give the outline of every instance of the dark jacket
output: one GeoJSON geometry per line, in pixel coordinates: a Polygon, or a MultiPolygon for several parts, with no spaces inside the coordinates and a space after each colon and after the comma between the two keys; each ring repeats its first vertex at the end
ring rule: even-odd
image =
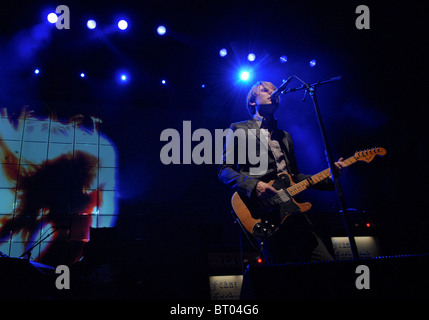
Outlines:
{"type": "MultiPolygon", "coordinates": [[[[256,186],[259,181],[267,182],[276,178],[277,172],[276,162],[272,153],[268,148],[268,165],[267,170],[261,174],[251,174],[251,169],[257,167],[259,164],[254,164],[248,159],[245,161],[238,161],[238,154],[240,143],[244,143],[248,146],[249,136],[253,139],[256,135],[256,145],[257,155],[260,156],[260,129],[257,121],[252,119],[247,121],[232,123],[229,129],[233,132],[240,128],[245,134],[245,141],[239,141],[235,140],[233,147],[234,151],[234,163],[230,164],[226,163],[227,147],[233,140],[227,138],[223,154],[223,160],[218,169],[218,174],[219,178],[223,183],[232,187],[233,191],[238,191],[239,193],[250,197],[254,191],[256,186]]],[[[293,180],[296,183],[306,179],[311,176],[299,172],[296,161],[292,139],[289,133],[274,127],[270,137],[278,141],[285,156],[287,169],[293,180]]],[[[330,178],[318,183],[314,188],[325,190],[334,190],[334,185],[330,178]]]]}

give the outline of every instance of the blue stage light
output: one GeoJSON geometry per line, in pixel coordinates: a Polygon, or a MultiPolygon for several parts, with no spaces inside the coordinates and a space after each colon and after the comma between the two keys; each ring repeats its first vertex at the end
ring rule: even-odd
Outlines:
{"type": "Polygon", "coordinates": [[[85,73],[82,72],[80,75],[81,78],[84,78],[85,77],[85,73]]]}
{"type": "Polygon", "coordinates": [[[314,67],[316,65],[316,61],[317,60],[313,59],[309,62],[309,66],[312,67],[314,67]]]}
{"type": "Polygon", "coordinates": [[[159,26],[158,25],[157,32],[158,34],[162,36],[163,35],[166,33],[166,29],[165,26],[161,26],[163,25],[159,26]]]}
{"type": "Polygon", "coordinates": [[[163,79],[161,82],[164,86],[166,84],[166,80],[163,79]]]}
{"type": "Polygon", "coordinates": [[[219,51],[219,55],[222,57],[225,57],[226,56],[228,52],[227,53],[227,49],[223,48],[219,51]]]}
{"type": "Polygon", "coordinates": [[[242,71],[240,74],[240,79],[243,81],[248,81],[250,77],[250,72],[248,71],[242,71]]]}
{"type": "Polygon", "coordinates": [[[121,84],[125,84],[124,85],[130,82],[131,78],[131,75],[127,69],[122,69],[122,68],[118,70],[115,75],[115,80],[116,78],[117,83],[121,84]]]}
{"type": "Polygon", "coordinates": [[[286,63],[287,61],[287,56],[286,55],[282,55],[280,58],[280,62],[282,63],[286,63]]]}
{"type": "Polygon", "coordinates": [[[40,72],[40,70],[39,69],[35,69],[34,72],[35,74],[39,74],[40,72]]]}
{"type": "Polygon", "coordinates": [[[120,20],[118,23],[118,28],[121,30],[126,30],[128,27],[128,22],[125,20],[120,20]]]}
{"type": "Polygon", "coordinates": [[[47,17],[47,20],[51,23],[53,24],[57,22],[58,20],[58,15],[57,17],[56,13],[49,13],[47,17]]]}
{"type": "Polygon", "coordinates": [[[88,20],[87,23],[87,27],[90,29],[95,29],[96,27],[96,21],[91,19],[92,20],[88,20]]]}
{"type": "Polygon", "coordinates": [[[248,61],[252,61],[251,62],[255,60],[256,58],[255,54],[253,53],[249,53],[247,57],[248,61]]]}

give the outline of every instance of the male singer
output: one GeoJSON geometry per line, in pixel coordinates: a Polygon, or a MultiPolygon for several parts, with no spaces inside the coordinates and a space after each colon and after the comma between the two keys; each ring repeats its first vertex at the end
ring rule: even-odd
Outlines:
{"type": "MultiPolygon", "coordinates": [[[[247,96],[247,110],[251,116],[250,120],[231,124],[230,128],[233,132],[239,128],[246,133],[246,139],[251,135],[263,131],[268,137],[268,169],[262,174],[252,174],[251,168],[255,166],[249,162],[241,163],[234,157],[234,163],[230,165],[226,158],[227,144],[232,142],[227,140],[224,150],[223,161],[218,170],[219,179],[243,197],[256,197],[263,201],[267,201],[277,194],[277,190],[266,182],[276,178],[278,173],[283,172],[290,174],[295,184],[311,176],[300,173],[297,166],[292,139],[289,133],[278,128],[274,115],[279,103],[278,97],[271,95],[277,89],[271,82],[259,81],[252,87],[247,96]]],[[[298,214],[287,217],[284,222],[276,233],[263,241],[261,245],[265,260],[269,263],[280,263],[304,261],[331,260],[333,259],[327,248],[314,231],[313,227],[305,214],[298,214]]],[[[334,190],[335,186],[331,179],[327,178],[312,187],[321,190],[334,190]]],[[[345,165],[342,157],[335,164],[340,171],[345,165]]],[[[235,154],[238,146],[234,145],[235,154]]]]}

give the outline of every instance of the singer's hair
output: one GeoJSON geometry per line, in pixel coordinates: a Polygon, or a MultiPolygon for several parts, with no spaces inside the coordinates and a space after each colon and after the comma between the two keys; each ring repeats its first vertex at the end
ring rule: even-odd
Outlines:
{"type": "Polygon", "coordinates": [[[246,101],[246,106],[248,111],[251,116],[255,116],[256,110],[255,106],[250,103],[255,103],[256,99],[256,97],[260,94],[261,88],[261,86],[266,89],[269,90],[274,91],[277,89],[271,82],[263,81],[257,81],[252,87],[248,93],[246,101]]]}

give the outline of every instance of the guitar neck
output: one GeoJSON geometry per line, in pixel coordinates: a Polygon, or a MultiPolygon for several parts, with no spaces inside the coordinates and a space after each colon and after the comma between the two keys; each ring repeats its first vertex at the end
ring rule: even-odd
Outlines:
{"type": "MultiPolygon", "coordinates": [[[[306,179],[287,188],[288,193],[292,196],[294,196],[299,193],[306,190],[308,188],[312,185],[313,185],[327,178],[331,175],[331,171],[330,168],[328,168],[306,179]]],[[[348,166],[358,161],[357,160],[354,156],[342,161],[347,165],[345,166],[348,166]]]]}

